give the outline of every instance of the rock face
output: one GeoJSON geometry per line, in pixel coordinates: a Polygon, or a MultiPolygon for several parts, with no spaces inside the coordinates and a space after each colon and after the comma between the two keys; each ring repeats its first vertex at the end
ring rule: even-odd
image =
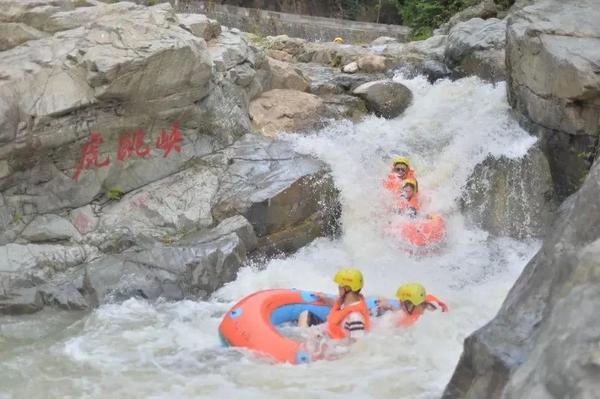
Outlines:
{"type": "Polygon", "coordinates": [[[505,51],[506,21],[493,18],[485,20],[479,18],[474,18],[465,22],[459,23],[450,30],[445,55],[446,61],[451,68],[459,68],[462,73],[468,75],[473,74],[490,81],[505,80],[505,51]]]}
{"type": "Polygon", "coordinates": [[[264,93],[256,99],[250,105],[250,115],[255,126],[259,130],[264,134],[272,137],[276,136],[281,132],[290,132],[315,129],[323,125],[323,118],[325,111],[322,99],[312,94],[306,93],[294,90],[275,89],[264,93]]]}
{"type": "Polygon", "coordinates": [[[497,159],[491,156],[476,167],[465,188],[461,206],[464,213],[476,224],[485,230],[495,235],[508,236],[519,239],[530,237],[542,237],[546,232],[552,221],[556,207],[556,201],[548,162],[542,151],[534,146],[523,159],[513,160],[503,157],[497,159]]]}
{"type": "Polygon", "coordinates": [[[397,82],[384,80],[366,83],[353,90],[353,94],[365,100],[369,110],[377,115],[386,118],[393,118],[401,114],[410,104],[412,100],[412,92],[405,86],[397,82]]]}
{"type": "Polygon", "coordinates": [[[221,25],[217,21],[210,19],[204,15],[200,14],[183,14],[177,14],[180,25],[191,32],[195,35],[202,38],[207,41],[217,38],[221,32],[221,25]]]}
{"type": "Polygon", "coordinates": [[[600,390],[598,375],[598,343],[600,339],[600,318],[596,317],[600,293],[600,202],[600,163],[596,162],[580,190],[561,205],[558,219],[552,227],[540,251],[527,266],[509,293],[498,315],[489,323],[466,339],[464,351],[443,398],[488,398],[595,397],[600,390]]]}
{"type": "Polygon", "coordinates": [[[288,89],[302,91],[308,91],[310,87],[310,82],[303,74],[301,70],[292,66],[291,64],[271,58],[268,59],[268,60],[272,75],[271,89],[288,89]]]}
{"type": "Polygon", "coordinates": [[[600,75],[597,70],[600,63],[600,8],[596,0],[579,0],[567,3],[556,0],[543,0],[522,8],[508,18],[506,65],[508,70],[508,100],[526,125],[541,137],[549,160],[557,192],[561,198],[565,198],[579,187],[597,152],[600,129],[598,108],[600,104],[600,75]]]}
{"type": "Polygon", "coordinates": [[[169,4],[144,7],[125,2],[112,4],[74,1],[30,1],[0,0],[0,23],[21,24],[42,33],[0,54],[0,313],[34,312],[47,304],[75,310],[134,295],[150,298],[204,296],[233,278],[250,253],[292,251],[335,229],[337,194],[323,164],[293,152],[287,143],[276,143],[253,132],[249,115],[249,102],[271,87],[272,73],[267,56],[237,31],[218,27],[200,15],[176,15],[169,4]]]}

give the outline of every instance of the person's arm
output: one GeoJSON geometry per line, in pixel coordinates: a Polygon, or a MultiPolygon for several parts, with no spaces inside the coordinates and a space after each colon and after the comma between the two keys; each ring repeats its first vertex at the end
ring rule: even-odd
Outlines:
{"type": "Polygon", "coordinates": [[[336,302],[337,299],[335,297],[331,297],[326,295],[322,293],[316,293],[315,295],[317,300],[322,302],[329,306],[334,306],[336,302]]]}
{"type": "Polygon", "coordinates": [[[449,308],[448,308],[447,304],[440,300],[436,297],[434,295],[428,294],[426,297],[426,302],[434,307],[433,311],[434,309],[435,311],[435,305],[432,304],[435,303],[441,308],[442,312],[448,312],[449,308]]]}

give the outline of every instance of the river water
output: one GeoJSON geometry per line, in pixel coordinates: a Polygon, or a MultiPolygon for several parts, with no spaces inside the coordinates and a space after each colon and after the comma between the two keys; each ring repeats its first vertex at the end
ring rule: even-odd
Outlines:
{"type": "Polygon", "coordinates": [[[489,154],[521,157],[535,140],[517,126],[509,114],[504,84],[493,86],[474,78],[430,84],[420,77],[409,80],[397,78],[412,89],[416,98],[403,116],[392,121],[371,117],[358,124],[343,122],[310,136],[292,136],[288,138],[300,153],[312,154],[328,163],[341,193],[343,232],[339,239],[318,239],[292,256],[243,267],[236,280],[215,293],[209,301],[154,302],[132,299],[120,304],[105,305],[89,313],[48,310],[29,316],[0,318],[0,398],[295,398],[310,396],[324,398],[439,398],[461,354],[463,339],[494,316],[511,285],[539,246],[538,242],[489,237],[487,233],[467,224],[456,203],[474,166],[489,154]],[[340,359],[297,366],[269,364],[242,350],[221,348],[216,329],[224,312],[242,296],[263,288],[289,287],[336,292],[332,277],[337,268],[350,264],[364,270],[365,293],[389,296],[404,282],[418,281],[450,305],[450,313],[430,312],[412,328],[403,331],[392,328],[389,319],[375,322],[374,332],[351,347],[350,353],[340,359]],[[413,259],[381,234],[385,193],[381,185],[393,155],[410,155],[423,194],[431,199],[429,207],[447,216],[448,244],[436,254],[413,259]]]}

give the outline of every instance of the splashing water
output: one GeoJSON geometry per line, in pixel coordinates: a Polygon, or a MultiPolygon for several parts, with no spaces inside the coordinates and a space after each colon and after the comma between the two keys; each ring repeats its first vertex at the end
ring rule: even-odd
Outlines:
{"type": "Polygon", "coordinates": [[[510,117],[503,83],[493,87],[474,78],[438,82],[432,86],[421,78],[406,80],[396,77],[414,92],[414,102],[402,117],[392,120],[370,117],[358,124],[342,122],[311,136],[288,136],[298,152],[313,155],[328,163],[341,194],[343,233],[339,240],[319,239],[289,257],[241,269],[236,280],[222,288],[207,302],[182,301],[150,303],[133,298],[121,304],[105,305],[87,315],[47,310],[31,316],[3,318],[0,329],[0,398],[40,397],[249,398],[294,398],[309,395],[319,398],[402,398],[431,398],[440,396],[460,355],[464,338],[493,317],[510,286],[540,244],[492,237],[466,224],[456,204],[464,185],[475,166],[489,154],[520,158],[534,142],[510,117]],[[384,318],[376,323],[374,332],[352,346],[349,354],[341,359],[298,366],[270,364],[241,349],[221,349],[216,329],[224,312],[235,302],[249,293],[265,288],[290,287],[335,292],[332,274],[342,265],[354,265],[363,269],[366,293],[391,296],[402,282],[419,281],[450,305],[451,313],[430,312],[411,329],[397,330],[384,318]],[[393,155],[408,155],[418,175],[421,190],[432,200],[428,208],[444,213],[448,228],[448,244],[436,255],[420,258],[410,257],[382,235],[383,182],[393,155]]]}

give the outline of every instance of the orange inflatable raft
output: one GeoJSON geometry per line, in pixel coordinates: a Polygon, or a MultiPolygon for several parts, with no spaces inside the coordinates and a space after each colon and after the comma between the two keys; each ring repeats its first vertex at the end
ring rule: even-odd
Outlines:
{"type": "Polygon", "coordinates": [[[413,249],[422,251],[434,248],[438,246],[444,241],[446,234],[446,228],[444,220],[440,214],[431,214],[423,218],[412,219],[389,223],[385,230],[386,234],[393,236],[410,245],[413,249]]]}
{"type": "MultiPolygon", "coordinates": [[[[271,357],[275,361],[296,364],[307,363],[312,360],[303,343],[282,335],[276,328],[285,323],[296,322],[301,312],[308,309],[322,320],[326,320],[331,308],[322,302],[317,300],[316,292],[287,289],[272,289],[257,292],[244,298],[230,309],[225,315],[219,327],[219,334],[224,346],[243,347],[271,357]]],[[[377,297],[367,297],[367,305],[372,313],[377,313],[377,297]]],[[[399,302],[391,299],[390,303],[395,307],[399,307],[399,302]]]]}

